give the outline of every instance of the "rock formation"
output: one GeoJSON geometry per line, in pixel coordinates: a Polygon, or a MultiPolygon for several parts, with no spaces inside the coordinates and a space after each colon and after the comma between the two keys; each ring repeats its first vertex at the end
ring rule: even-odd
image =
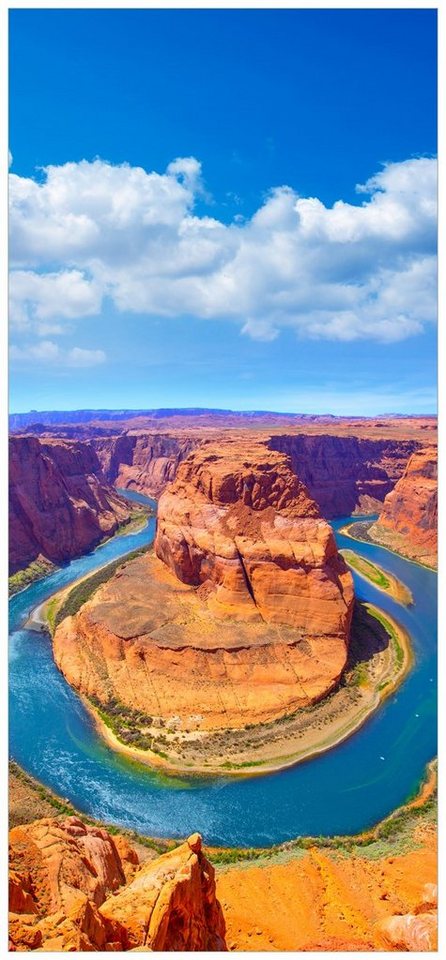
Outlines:
{"type": "Polygon", "coordinates": [[[381,922],[378,928],[378,935],[382,940],[384,949],[391,949],[400,951],[427,952],[435,952],[438,948],[438,923],[437,900],[437,888],[435,884],[429,883],[425,885],[421,902],[417,904],[413,913],[394,915],[381,922]]]}
{"type": "Polygon", "coordinates": [[[114,839],[104,830],[86,825],[75,816],[63,820],[45,819],[10,830],[9,932],[11,950],[111,951],[136,949],[178,951],[225,950],[225,924],[216,893],[214,870],[202,852],[200,835],[196,834],[170,852],[140,865],[137,853],[122,835],[114,839]]]}
{"type": "Polygon", "coordinates": [[[179,467],[175,483],[166,490],[159,503],[155,552],[181,581],[200,588],[208,606],[219,615],[262,620],[267,623],[289,626],[307,638],[313,635],[346,638],[350,622],[352,591],[350,576],[337,552],[331,528],[320,516],[317,506],[303,484],[291,470],[288,458],[268,450],[265,445],[232,441],[220,446],[213,444],[204,445],[179,467]]]}
{"type": "Polygon", "coordinates": [[[378,513],[385,497],[402,475],[410,455],[417,449],[418,441],[414,439],[374,439],[361,436],[336,436],[328,434],[312,435],[294,435],[273,436],[269,443],[270,448],[284,452],[290,456],[293,470],[307,487],[324,517],[331,518],[359,513],[378,513]]]}
{"type": "Polygon", "coordinates": [[[95,451],[85,443],[50,439],[45,441],[29,436],[15,436],[10,439],[9,479],[10,483],[10,568],[12,573],[25,567],[37,558],[43,557],[56,563],[66,561],[89,550],[105,536],[113,534],[119,523],[130,516],[129,506],[104,479],[95,451]]]}
{"type": "Polygon", "coordinates": [[[179,436],[163,433],[130,432],[120,435],[101,439],[96,437],[92,442],[105,476],[109,482],[120,488],[129,488],[157,498],[168,483],[174,479],[178,466],[201,441],[197,438],[179,436]]]}
{"type": "Polygon", "coordinates": [[[435,567],[437,560],[437,449],[433,445],[418,451],[411,456],[403,475],[394,488],[386,497],[382,511],[377,522],[369,528],[368,534],[373,540],[410,558],[435,567]]]}
{"type": "Polygon", "coordinates": [[[281,717],[323,697],[338,682],[346,662],[353,601],[352,578],[336,548],[333,532],[292,470],[287,456],[270,451],[264,443],[227,441],[219,446],[209,443],[198,448],[179,466],[175,482],[167,488],[159,502],[156,557],[145,555],[123,566],[74,617],[63,619],[54,636],[54,657],[65,676],[77,689],[107,705],[116,701],[184,731],[234,728],[281,717]]]}
{"type": "MultiPolygon", "coordinates": [[[[327,518],[358,513],[378,512],[386,496],[403,474],[408,459],[420,444],[417,439],[391,437],[387,439],[320,433],[315,435],[300,433],[296,434],[273,435],[265,433],[260,437],[271,449],[287,454],[291,459],[292,468],[318,505],[323,516],[327,518]]],[[[118,487],[128,487],[158,498],[168,483],[174,480],[178,467],[191,451],[211,438],[207,430],[199,431],[195,430],[164,433],[132,430],[117,436],[92,436],[91,442],[96,451],[106,478],[118,487]]],[[[232,433],[232,440],[241,441],[240,435],[232,433]]],[[[249,446],[252,437],[246,430],[246,440],[249,446]]],[[[230,433],[223,441],[231,440],[230,433]]]]}

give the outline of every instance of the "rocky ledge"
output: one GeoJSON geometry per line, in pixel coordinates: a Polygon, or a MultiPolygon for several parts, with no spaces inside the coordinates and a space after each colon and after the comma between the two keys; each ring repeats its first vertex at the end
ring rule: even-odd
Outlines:
{"type": "Polygon", "coordinates": [[[126,951],[131,950],[164,951],[209,951],[225,950],[225,926],[222,911],[216,896],[214,869],[203,854],[200,835],[196,834],[170,852],[140,865],[137,853],[123,836],[114,836],[73,816],[63,820],[45,819],[10,830],[9,917],[10,951],[126,951]]]}

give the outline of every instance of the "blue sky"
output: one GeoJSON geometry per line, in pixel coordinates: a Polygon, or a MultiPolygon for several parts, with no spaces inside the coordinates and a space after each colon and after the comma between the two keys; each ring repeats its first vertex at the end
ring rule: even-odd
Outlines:
{"type": "Polygon", "coordinates": [[[436,22],[434,10],[206,11],[16,10],[10,12],[11,286],[11,409],[97,407],[211,406],[342,413],[431,412],[435,406],[435,173],[432,159],[436,154],[436,22]]]}

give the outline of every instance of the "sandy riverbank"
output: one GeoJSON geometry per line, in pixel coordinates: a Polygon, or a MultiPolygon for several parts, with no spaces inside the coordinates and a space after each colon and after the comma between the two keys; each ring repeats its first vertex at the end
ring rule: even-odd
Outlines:
{"type": "Polygon", "coordinates": [[[375,521],[355,521],[339,529],[340,534],[358,542],[369,543],[370,545],[378,547],[390,553],[399,556],[407,562],[423,568],[435,573],[437,572],[436,566],[425,563],[418,559],[409,556],[398,550],[395,543],[391,543],[387,544],[374,539],[368,535],[367,530],[375,521]],[[357,527],[357,532],[353,529],[357,527]],[[359,535],[361,531],[363,535],[359,535]]]}
{"type": "Polygon", "coordinates": [[[413,602],[413,597],[411,592],[405,584],[392,574],[377,564],[361,556],[354,551],[344,548],[340,552],[352,570],[372,584],[377,589],[393,598],[396,602],[405,606],[410,606],[413,602]]]}

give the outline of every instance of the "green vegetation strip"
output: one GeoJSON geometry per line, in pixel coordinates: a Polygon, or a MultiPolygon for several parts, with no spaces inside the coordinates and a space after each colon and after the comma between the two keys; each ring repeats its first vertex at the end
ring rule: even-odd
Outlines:
{"type": "Polygon", "coordinates": [[[134,508],[127,519],[121,522],[113,535],[114,536],[108,539],[113,539],[116,537],[127,535],[144,527],[149,517],[154,516],[155,512],[152,507],[141,504],[134,508]]]}
{"type": "Polygon", "coordinates": [[[364,558],[359,556],[352,551],[344,548],[341,552],[348,564],[359,573],[367,577],[373,583],[380,588],[388,591],[390,587],[390,581],[383,571],[374,564],[364,558]]]}
{"type": "MultiPolygon", "coordinates": [[[[168,755],[160,749],[159,745],[168,744],[167,738],[161,733],[157,732],[156,743],[147,730],[153,726],[153,718],[141,711],[133,710],[114,698],[109,699],[105,708],[98,698],[93,695],[87,698],[89,702],[103,722],[122,743],[144,750],[149,750],[168,760],[168,755]]],[[[164,722],[161,718],[158,722],[159,726],[164,727],[164,722]]]]}
{"type": "Polygon", "coordinates": [[[147,551],[149,547],[145,546],[135,550],[97,570],[93,575],[80,581],[69,593],[56,612],[57,596],[52,599],[47,608],[47,618],[52,633],[66,617],[75,615],[80,610],[81,606],[91,598],[100,586],[109,580],[119,568],[147,551]]]}
{"type": "Polygon", "coordinates": [[[392,622],[385,616],[383,612],[373,605],[365,605],[369,607],[369,611],[374,618],[380,622],[391,639],[395,652],[395,658],[398,669],[403,665],[405,658],[405,652],[399,641],[398,634],[392,622]]]}
{"type": "Polygon", "coordinates": [[[25,568],[10,576],[8,581],[9,591],[9,596],[13,595],[37,580],[41,579],[52,572],[57,569],[53,563],[45,558],[41,558],[34,561],[25,568]]]}
{"type": "Polygon", "coordinates": [[[211,849],[206,855],[216,865],[226,865],[265,860],[290,859],[311,848],[319,848],[336,851],[342,856],[358,855],[370,859],[378,859],[400,850],[411,849],[415,846],[412,837],[413,828],[422,819],[436,823],[437,809],[437,761],[433,760],[427,767],[418,795],[423,792],[428,783],[435,782],[425,798],[417,799],[417,794],[411,797],[405,805],[397,809],[370,830],[356,835],[314,836],[301,836],[282,844],[264,848],[231,848],[211,849]]]}

